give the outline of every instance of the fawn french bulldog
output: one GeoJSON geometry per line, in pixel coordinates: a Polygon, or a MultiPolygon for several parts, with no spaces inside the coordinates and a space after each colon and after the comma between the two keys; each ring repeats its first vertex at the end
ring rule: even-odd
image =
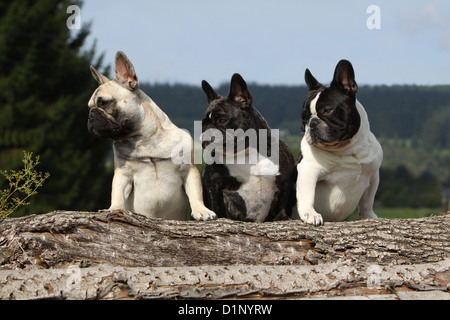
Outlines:
{"type": "MultiPolygon", "coordinates": [[[[197,168],[192,162],[182,163],[173,160],[173,150],[176,148],[193,152],[193,140],[189,134],[175,126],[166,115],[149,96],[139,89],[139,82],[132,64],[123,52],[117,52],[115,62],[115,77],[111,80],[101,74],[91,65],[92,76],[100,85],[89,100],[89,109],[88,130],[94,135],[113,140],[114,162],[114,176],[112,184],[111,206],[109,210],[124,210],[139,213],[148,217],[181,220],[186,220],[189,203],[192,210],[191,216],[197,220],[216,219],[215,213],[205,207],[203,202],[201,177],[197,168]]],[[[193,159],[191,154],[188,158],[193,159]]]]}

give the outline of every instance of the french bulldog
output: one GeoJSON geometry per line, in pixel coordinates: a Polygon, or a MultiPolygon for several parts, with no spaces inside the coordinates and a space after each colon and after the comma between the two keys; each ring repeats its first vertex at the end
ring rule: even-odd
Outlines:
{"type": "Polygon", "coordinates": [[[263,116],[252,105],[252,96],[243,78],[238,74],[234,74],[231,80],[230,91],[228,97],[223,97],[217,94],[207,81],[203,81],[202,86],[207,98],[208,106],[202,121],[202,144],[204,152],[209,150],[214,161],[206,162],[203,178],[204,196],[206,206],[215,212],[220,217],[243,221],[260,222],[289,219],[292,213],[292,209],[295,205],[295,162],[289,149],[283,142],[278,139],[277,131],[272,131],[263,116]]]}
{"type": "Polygon", "coordinates": [[[161,218],[175,220],[186,220],[189,202],[192,210],[191,216],[197,220],[207,220],[216,218],[216,214],[204,206],[200,173],[192,161],[174,161],[174,150],[188,150],[187,160],[192,159],[193,141],[188,133],[176,127],[152,99],[139,89],[139,82],[133,65],[123,52],[118,51],[115,58],[115,74],[112,80],[101,74],[91,65],[91,71],[94,78],[99,84],[89,101],[88,131],[98,137],[113,139],[114,163],[115,170],[112,184],[111,207],[107,210],[122,210],[139,213],[151,218],[161,218]]]}
{"type": "Polygon", "coordinates": [[[374,198],[379,184],[379,169],[381,165],[383,156],[382,148],[370,129],[367,113],[356,97],[358,89],[352,64],[346,60],[341,60],[336,67],[333,79],[329,87],[325,87],[316,80],[307,68],[304,77],[309,90],[302,111],[302,129],[305,133],[301,143],[301,155],[297,168],[298,174],[296,188],[298,214],[304,222],[314,225],[321,225],[325,221],[341,221],[347,218],[358,206],[361,219],[378,218],[373,209],[374,198]]]}

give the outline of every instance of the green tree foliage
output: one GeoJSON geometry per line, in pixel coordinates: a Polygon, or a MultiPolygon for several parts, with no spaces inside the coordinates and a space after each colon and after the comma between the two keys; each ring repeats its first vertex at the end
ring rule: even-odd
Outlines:
{"type": "MultiPolygon", "coordinates": [[[[379,137],[421,140],[427,119],[435,114],[440,114],[447,108],[450,100],[450,86],[409,86],[405,85],[401,86],[361,86],[357,96],[364,106],[369,115],[372,131],[379,137]]],[[[446,146],[450,148],[450,144],[446,146]]]]}
{"type": "Polygon", "coordinates": [[[425,148],[430,151],[446,149],[450,148],[450,132],[449,128],[450,120],[450,105],[448,105],[434,113],[428,118],[426,120],[424,124],[423,135],[423,140],[425,148]]]}
{"type": "Polygon", "coordinates": [[[380,173],[380,185],[377,194],[377,199],[383,206],[388,207],[435,208],[441,206],[441,192],[440,185],[435,176],[426,171],[419,176],[415,178],[406,167],[401,165],[394,169],[382,169],[380,173]]]}
{"type": "Polygon", "coordinates": [[[89,135],[86,128],[88,111],[87,103],[96,86],[90,74],[89,65],[93,64],[97,67],[101,67],[101,57],[94,62],[95,50],[82,51],[82,47],[89,32],[88,28],[73,32],[67,28],[66,22],[70,15],[66,13],[67,7],[72,4],[81,5],[79,1],[49,0],[25,0],[21,1],[1,1],[0,6],[0,169],[15,169],[22,156],[22,150],[28,150],[41,155],[42,169],[51,173],[51,177],[24,212],[40,213],[58,209],[90,210],[105,207],[109,196],[110,179],[105,172],[105,158],[110,149],[110,143],[95,138],[89,135]]]}

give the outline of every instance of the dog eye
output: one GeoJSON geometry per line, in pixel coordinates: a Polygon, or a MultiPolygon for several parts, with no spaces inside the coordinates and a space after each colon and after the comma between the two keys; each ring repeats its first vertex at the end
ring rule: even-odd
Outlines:
{"type": "Polygon", "coordinates": [[[331,115],[329,114],[333,113],[334,110],[331,108],[327,108],[329,109],[325,109],[323,112],[324,115],[331,115]]]}
{"type": "Polygon", "coordinates": [[[228,119],[224,118],[220,118],[215,122],[219,125],[224,125],[228,123],[228,119]]]}
{"type": "Polygon", "coordinates": [[[97,101],[97,106],[101,108],[105,108],[113,101],[111,100],[106,100],[99,98],[97,101]]]}

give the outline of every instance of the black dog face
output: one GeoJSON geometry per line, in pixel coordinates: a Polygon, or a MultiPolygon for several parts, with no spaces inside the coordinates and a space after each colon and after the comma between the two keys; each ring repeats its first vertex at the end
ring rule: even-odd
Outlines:
{"type": "Polygon", "coordinates": [[[314,78],[308,69],[305,71],[305,80],[309,88],[309,92],[304,104],[302,112],[302,130],[305,132],[308,143],[323,149],[339,149],[349,144],[353,136],[358,132],[361,122],[360,116],[356,107],[356,93],[358,88],[354,78],[354,71],[350,62],[342,59],[338,64],[336,68],[333,80],[330,87],[325,87],[314,78]]]}
{"type": "MultiPolygon", "coordinates": [[[[226,149],[226,145],[234,145],[234,153],[241,152],[241,148],[249,148],[249,142],[248,135],[237,134],[236,129],[248,133],[249,129],[257,130],[262,129],[267,129],[267,134],[270,136],[269,127],[264,119],[258,111],[252,107],[252,97],[246,83],[239,74],[234,74],[231,80],[230,91],[229,95],[226,97],[219,96],[210,85],[205,81],[202,82],[202,88],[206,94],[209,105],[202,121],[202,132],[204,133],[211,129],[219,130],[222,135],[222,141],[203,141],[203,149],[211,143],[222,143],[224,152],[226,149]]],[[[257,140],[260,133],[255,131],[257,140]]],[[[260,143],[256,143],[256,148],[260,143]]]]}

